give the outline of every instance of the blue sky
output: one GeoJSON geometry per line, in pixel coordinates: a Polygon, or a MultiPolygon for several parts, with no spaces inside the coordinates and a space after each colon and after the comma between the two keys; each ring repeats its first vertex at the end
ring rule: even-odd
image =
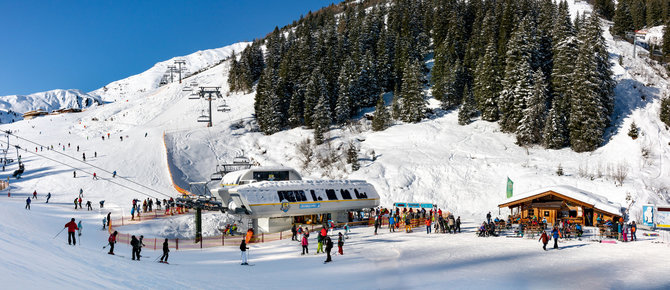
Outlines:
{"type": "Polygon", "coordinates": [[[307,0],[257,1],[118,1],[102,0],[80,1],[75,0],[57,1],[1,0],[0,5],[0,95],[17,94],[26,94],[60,88],[65,89],[75,88],[87,92],[98,88],[110,82],[139,73],[149,68],[155,63],[175,56],[184,55],[200,50],[220,47],[237,42],[263,37],[277,26],[281,27],[306,14],[337,1],[307,0]]]}

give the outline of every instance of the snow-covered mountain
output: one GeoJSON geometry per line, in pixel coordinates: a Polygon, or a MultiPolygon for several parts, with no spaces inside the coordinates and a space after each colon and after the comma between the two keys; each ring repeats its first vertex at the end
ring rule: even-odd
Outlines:
{"type": "Polygon", "coordinates": [[[16,95],[0,96],[0,109],[19,113],[23,113],[34,110],[43,110],[49,112],[55,110],[69,108],[75,108],[84,109],[96,105],[102,104],[102,100],[97,96],[88,94],[75,89],[61,90],[63,89],[57,89],[44,92],[35,93],[27,95],[16,95]]]}

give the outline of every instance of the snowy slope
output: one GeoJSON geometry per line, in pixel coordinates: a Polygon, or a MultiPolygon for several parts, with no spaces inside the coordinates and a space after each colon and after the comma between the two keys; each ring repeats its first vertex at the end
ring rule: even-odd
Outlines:
{"type": "Polygon", "coordinates": [[[35,93],[27,95],[16,95],[0,96],[0,109],[5,110],[11,110],[20,113],[40,109],[49,112],[59,109],[74,108],[82,109],[97,105],[102,104],[102,100],[97,96],[87,94],[75,89],[65,90],[57,89],[57,90],[35,93]]]}

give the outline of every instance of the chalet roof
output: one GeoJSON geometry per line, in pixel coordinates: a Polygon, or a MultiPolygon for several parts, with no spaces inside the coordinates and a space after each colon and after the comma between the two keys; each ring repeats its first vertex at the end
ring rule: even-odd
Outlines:
{"type": "Polygon", "coordinates": [[[621,216],[621,205],[610,201],[605,197],[567,185],[558,185],[549,187],[541,188],[525,192],[507,199],[498,206],[501,207],[505,207],[515,202],[544,194],[551,191],[569,198],[591,205],[596,209],[615,215],[621,216]]]}

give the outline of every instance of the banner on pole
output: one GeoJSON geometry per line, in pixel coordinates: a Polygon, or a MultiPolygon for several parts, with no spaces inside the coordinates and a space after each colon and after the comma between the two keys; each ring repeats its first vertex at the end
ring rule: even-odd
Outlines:
{"type": "Polygon", "coordinates": [[[511,198],[513,195],[513,182],[508,176],[507,185],[507,198],[511,198]]]}

